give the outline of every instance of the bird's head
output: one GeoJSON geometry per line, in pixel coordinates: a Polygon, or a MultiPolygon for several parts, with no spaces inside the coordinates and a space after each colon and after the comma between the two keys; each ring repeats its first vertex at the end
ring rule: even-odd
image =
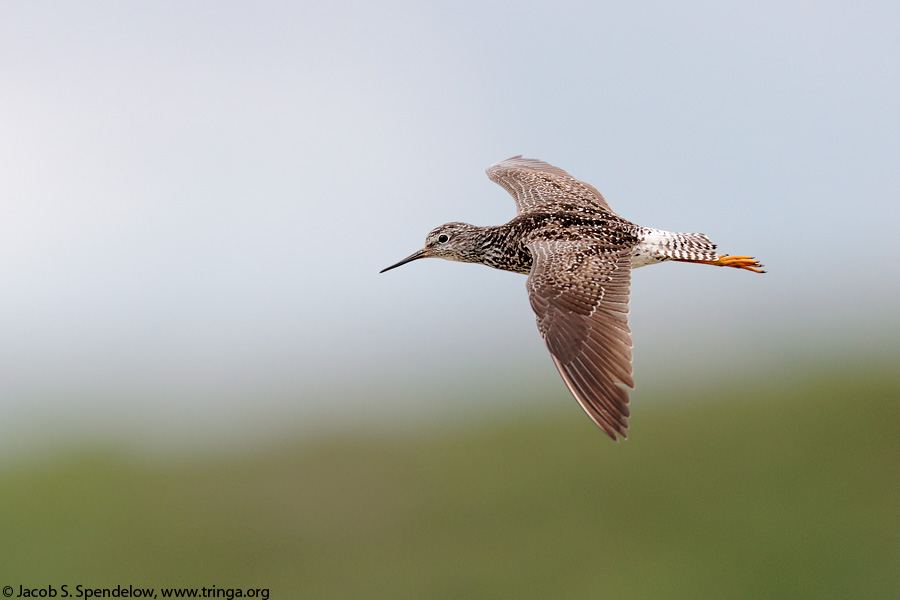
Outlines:
{"type": "Polygon", "coordinates": [[[401,261],[382,270],[384,272],[421,258],[434,257],[463,262],[480,262],[483,255],[482,242],[485,228],[459,222],[452,222],[437,227],[427,235],[424,247],[401,261]]]}

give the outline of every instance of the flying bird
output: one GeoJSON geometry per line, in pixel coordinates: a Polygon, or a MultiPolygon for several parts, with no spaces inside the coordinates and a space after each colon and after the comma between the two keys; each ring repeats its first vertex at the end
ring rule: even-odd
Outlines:
{"type": "Polygon", "coordinates": [[[508,191],[516,202],[517,216],[504,225],[481,227],[459,222],[443,224],[427,234],[424,247],[394,265],[383,269],[382,273],[418,259],[430,257],[473,263],[528,275],[526,286],[539,330],[567,387],[590,418],[613,440],[627,437],[629,390],[634,388],[628,309],[631,269],[668,261],[677,261],[736,268],[764,274],[762,266],[754,257],[721,255],[706,235],[698,233],[676,233],[634,225],[616,214],[596,188],[543,161],[515,156],[487,168],[488,177],[508,191]]]}

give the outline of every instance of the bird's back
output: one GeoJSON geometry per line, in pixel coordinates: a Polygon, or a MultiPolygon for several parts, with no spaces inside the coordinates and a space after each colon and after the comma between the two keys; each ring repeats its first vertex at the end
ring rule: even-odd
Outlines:
{"type": "Polygon", "coordinates": [[[615,215],[607,213],[592,213],[582,210],[572,210],[567,207],[557,210],[552,207],[540,207],[519,215],[504,225],[489,228],[484,264],[496,268],[526,274],[530,272],[533,260],[529,246],[537,242],[576,243],[594,251],[618,250],[635,247],[640,241],[638,234],[639,228],[615,215]]]}

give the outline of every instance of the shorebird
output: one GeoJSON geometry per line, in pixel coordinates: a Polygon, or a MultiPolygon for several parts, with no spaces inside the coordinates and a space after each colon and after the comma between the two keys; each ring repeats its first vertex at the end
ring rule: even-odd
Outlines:
{"type": "Polygon", "coordinates": [[[737,268],[764,274],[762,266],[754,257],[721,255],[706,235],[698,233],[675,233],[636,225],[616,215],[596,188],[543,161],[515,156],[487,168],[487,176],[509,192],[517,205],[517,216],[504,225],[481,227],[455,221],[440,226],[428,233],[424,247],[394,265],[383,269],[382,273],[418,259],[432,257],[477,264],[528,275],[527,289],[539,330],[567,387],[593,422],[615,441],[627,437],[629,388],[634,388],[630,331],[627,318],[631,269],[667,261],[676,261],[737,268]]]}

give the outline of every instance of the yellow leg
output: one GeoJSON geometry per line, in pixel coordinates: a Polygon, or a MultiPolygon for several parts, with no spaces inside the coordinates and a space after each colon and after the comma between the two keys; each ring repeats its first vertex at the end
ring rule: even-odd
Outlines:
{"type": "Polygon", "coordinates": [[[758,273],[765,273],[766,271],[762,269],[763,265],[758,262],[755,258],[748,256],[739,256],[719,255],[717,259],[712,261],[696,260],[673,259],[680,262],[687,262],[717,266],[738,268],[758,273]]]}
{"type": "Polygon", "coordinates": [[[748,270],[758,273],[766,273],[761,267],[764,267],[755,258],[748,256],[738,256],[720,255],[716,261],[697,261],[716,266],[730,267],[748,270]]]}

